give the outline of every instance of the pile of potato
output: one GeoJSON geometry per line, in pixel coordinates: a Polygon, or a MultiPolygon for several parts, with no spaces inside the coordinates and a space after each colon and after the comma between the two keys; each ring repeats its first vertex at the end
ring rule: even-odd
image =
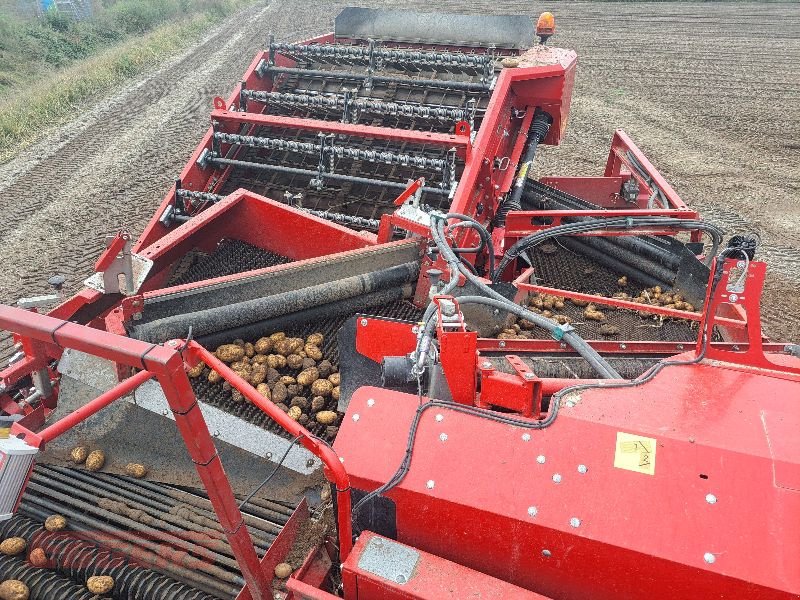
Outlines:
{"type": "MultiPolygon", "coordinates": [[[[284,332],[277,332],[251,343],[240,340],[218,346],[215,355],[255,388],[263,396],[273,402],[293,419],[304,425],[314,421],[325,426],[327,435],[332,438],[338,431],[339,415],[334,411],[340,395],[340,375],[337,368],[323,356],[322,345],[324,338],[323,333],[313,333],[305,339],[288,337],[284,332]]],[[[220,374],[201,363],[189,371],[190,378],[206,377],[211,384],[222,382],[220,374]]],[[[236,402],[247,401],[235,388],[232,392],[232,399],[236,402]]]]}
{"type": "Polygon", "coordinates": [[[658,306],[662,306],[666,308],[690,312],[695,312],[695,307],[690,303],[685,301],[683,297],[680,293],[662,290],[661,286],[654,286],[643,290],[634,297],[624,292],[614,293],[613,298],[621,299],[643,304],[658,306]]]}

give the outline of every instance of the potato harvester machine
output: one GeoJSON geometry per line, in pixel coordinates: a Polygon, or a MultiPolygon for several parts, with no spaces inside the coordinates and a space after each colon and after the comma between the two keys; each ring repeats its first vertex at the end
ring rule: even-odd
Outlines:
{"type": "Polygon", "coordinates": [[[62,298],[63,277],[51,278],[56,293],[0,307],[0,328],[13,332],[13,349],[0,378],[0,537],[21,537],[48,557],[44,569],[21,556],[0,556],[0,578],[24,581],[33,598],[91,598],[84,584],[91,575],[111,575],[114,598],[251,599],[682,598],[800,598],[800,360],[797,345],[769,342],[761,332],[759,304],[766,266],[757,260],[758,241],[744,232],[730,237],[692,211],[623,130],[614,131],[607,162],[600,176],[542,176],[536,153],[560,143],[567,129],[577,54],[548,44],[555,31],[554,17],[472,16],[347,8],[335,18],[335,32],[294,44],[269,38],[229,98],[215,98],[209,129],[140,236],[115,230],[80,292],[62,298]],[[103,451],[105,463],[75,459],[74,448],[103,451]],[[67,518],[61,532],[41,527],[53,513],[67,518]]]}

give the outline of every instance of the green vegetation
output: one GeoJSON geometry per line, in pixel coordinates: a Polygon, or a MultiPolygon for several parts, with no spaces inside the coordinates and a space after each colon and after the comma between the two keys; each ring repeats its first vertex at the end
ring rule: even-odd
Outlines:
{"type": "Polygon", "coordinates": [[[250,0],[104,0],[98,2],[92,19],[80,22],[73,21],[53,11],[38,19],[25,19],[13,16],[1,6],[9,0],[0,0],[0,161],[6,160],[37,137],[44,128],[62,123],[77,112],[85,101],[110,90],[126,80],[151,68],[192,43],[219,20],[250,0]]]}

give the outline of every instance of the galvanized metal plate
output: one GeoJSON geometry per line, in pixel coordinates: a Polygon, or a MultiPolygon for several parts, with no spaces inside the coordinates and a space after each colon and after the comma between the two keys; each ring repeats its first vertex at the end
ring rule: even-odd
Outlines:
{"type": "Polygon", "coordinates": [[[521,49],[530,47],[534,41],[535,31],[531,19],[525,16],[498,15],[486,16],[439,13],[425,13],[349,7],[341,11],[335,20],[335,36],[340,38],[429,43],[449,45],[521,49]]]}
{"type": "Polygon", "coordinates": [[[389,539],[378,537],[372,537],[358,560],[358,568],[365,571],[401,585],[405,584],[413,577],[415,569],[420,559],[420,554],[415,550],[389,539]]]}

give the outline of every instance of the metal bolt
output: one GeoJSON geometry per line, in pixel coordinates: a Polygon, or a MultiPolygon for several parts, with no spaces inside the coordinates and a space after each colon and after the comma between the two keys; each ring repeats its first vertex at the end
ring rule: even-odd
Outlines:
{"type": "Polygon", "coordinates": [[[361,326],[367,326],[368,322],[367,319],[363,318],[360,321],[361,326]]]}
{"type": "Polygon", "coordinates": [[[577,469],[580,474],[585,474],[588,470],[587,466],[583,464],[579,464],[577,469]]]}
{"type": "Polygon", "coordinates": [[[506,342],[504,341],[500,341],[499,343],[499,347],[504,348],[506,347],[506,342]]]}
{"type": "Polygon", "coordinates": [[[360,417],[360,415],[356,413],[352,416],[352,420],[355,422],[359,421],[360,417]]]}
{"type": "Polygon", "coordinates": [[[733,345],[732,348],[733,351],[737,351],[737,353],[740,349],[741,348],[737,345],[733,345]]]}
{"type": "Polygon", "coordinates": [[[370,407],[374,406],[375,402],[375,400],[371,398],[367,400],[367,405],[370,407]]]}
{"type": "Polygon", "coordinates": [[[483,367],[481,368],[487,369],[492,367],[492,363],[489,361],[484,361],[481,366],[483,367]]]}
{"type": "Polygon", "coordinates": [[[677,347],[678,350],[683,350],[684,348],[684,344],[678,344],[677,347]]]}
{"type": "Polygon", "coordinates": [[[530,441],[531,437],[532,436],[528,433],[525,433],[521,435],[523,441],[530,441]]]}
{"type": "Polygon", "coordinates": [[[435,485],[435,484],[434,480],[428,480],[426,484],[427,489],[433,489],[435,485]]]}
{"type": "Polygon", "coordinates": [[[169,412],[167,409],[165,409],[161,411],[162,416],[168,416],[169,412]]]}
{"type": "Polygon", "coordinates": [[[543,549],[541,554],[542,554],[543,557],[548,558],[552,555],[551,551],[550,551],[547,549],[543,549]]]}
{"type": "Polygon", "coordinates": [[[535,517],[538,513],[538,508],[535,506],[530,506],[527,511],[528,515],[531,517],[535,517]]]}
{"type": "Polygon", "coordinates": [[[272,452],[267,452],[265,456],[265,457],[267,460],[271,460],[273,455],[272,452]]]}
{"type": "Polygon", "coordinates": [[[220,435],[220,434],[219,430],[215,430],[213,433],[213,437],[219,437],[220,435]]]}
{"type": "Polygon", "coordinates": [[[524,378],[528,380],[530,380],[535,378],[535,376],[533,373],[527,372],[524,374],[524,378]]]}
{"type": "Polygon", "coordinates": [[[717,501],[717,497],[713,494],[710,493],[706,495],[705,500],[706,498],[707,503],[711,504],[715,504],[717,501]]]}
{"type": "Polygon", "coordinates": [[[546,461],[546,457],[543,455],[538,455],[536,459],[537,463],[542,464],[544,464],[546,461]]]}
{"type": "Polygon", "coordinates": [[[567,348],[567,344],[564,342],[562,342],[559,344],[560,348],[565,349],[567,348]]]}
{"type": "Polygon", "coordinates": [[[311,467],[313,466],[314,462],[314,460],[310,458],[306,460],[306,466],[310,468],[311,467]]]}
{"type": "Polygon", "coordinates": [[[562,477],[559,473],[555,473],[552,477],[553,482],[558,484],[559,483],[562,481],[562,477]]]}
{"type": "Polygon", "coordinates": [[[729,301],[732,303],[737,302],[738,298],[738,295],[734,293],[731,293],[729,296],[729,301]]]}
{"type": "Polygon", "coordinates": [[[713,564],[715,562],[716,558],[714,554],[709,552],[708,552],[704,554],[704,561],[709,564],[713,564]]]}
{"type": "Polygon", "coordinates": [[[437,414],[435,417],[435,421],[439,422],[443,421],[443,417],[444,418],[442,414],[437,414]]]}
{"type": "Polygon", "coordinates": [[[439,435],[439,439],[443,442],[445,442],[448,438],[447,434],[446,433],[442,433],[439,435]]]}
{"type": "Polygon", "coordinates": [[[626,344],[622,343],[620,343],[619,346],[623,350],[627,348],[626,344]]]}
{"type": "Polygon", "coordinates": [[[572,517],[569,522],[572,527],[577,528],[581,525],[581,521],[580,519],[576,517],[572,517]]]}
{"type": "Polygon", "coordinates": [[[406,582],[406,578],[403,574],[399,574],[397,577],[397,582],[401,584],[403,584],[406,582]]]}

